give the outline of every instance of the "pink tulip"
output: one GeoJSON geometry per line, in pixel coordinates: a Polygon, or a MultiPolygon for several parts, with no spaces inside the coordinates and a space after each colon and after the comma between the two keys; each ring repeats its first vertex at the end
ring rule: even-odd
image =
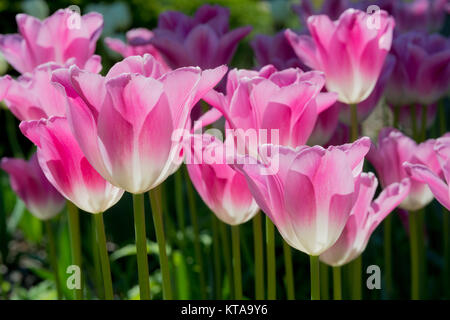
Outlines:
{"type": "Polygon", "coordinates": [[[75,64],[79,67],[93,72],[97,72],[101,69],[100,56],[93,55],[96,47],[96,42],[100,35],[103,27],[103,19],[101,15],[97,13],[89,13],[80,17],[80,15],[68,9],[62,10],[57,11],[51,16],[42,21],[25,14],[18,14],[16,18],[19,34],[0,35],[0,51],[6,59],[15,69],[21,73],[31,72],[39,65],[48,62],[53,62],[63,65],[68,65],[75,64]]]}
{"type": "Polygon", "coordinates": [[[124,58],[132,56],[138,55],[142,56],[147,53],[151,55],[159,62],[166,67],[167,72],[169,68],[160,54],[156,49],[150,42],[154,35],[152,31],[144,28],[138,28],[129,30],[126,34],[126,43],[118,39],[111,38],[107,37],[105,40],[106,45],[112,50],[117,52],[123,56],[124,58]]]}
{"type": "Polygon", "coordinates": [[[12,80],[7,76],[0,78],[0,88],[10,86],[4,97],[6,105],[19,120],[38,120],[42,118],[48,118],[51,116],[64,116],[66,112],[65,107],[65,97],[51,82],[52,72],[62,67],[53,63],[47,63],[39,66],[32,72],[21,76],[16,80],[12,80]]]}
{"type": "Polygon", "coordinates": [[[53,81],[60,84],[67,94],[67,118],[73,133],[87,159],[104,178],[113,184],[135,194],[145,192],[157,186],[178,168],[181,148],[181,138],[173,138],[173,133],[188,127],[189,115],[194,104],[208,91],[217,84],[227,71],[225,66],[203,71],[198,67],[182,68],[163,74],[164,68],[151,56],[147,54],[143,57],[135,56],[127,58],[112,67],[106,77],[80,70],[76,66],[63,70],[58,70],[53,73],[53,81]]]}
{"type": "Polygon", "coordinates": [[[450,40],[443,36],[437,34],[429,35],[425,33],[411,32],[399,36],[395,38],[392,48],[392,53],[396,58],[397,62],[387,87],[386,96],[387,102],[392,105],[397,107],[419,103],[427,106],[436,102],[450,91],[450,40]]]}
{"type": "Polygon", "coordinates": [[[318,71],[304,72],[299,69],[288,69],[278,72],[273,66],[269,65],[258,71],[232,69],[228,75],[226,95],[212,90],[203,99],[222,113],[233,129],[254,130],[259,131],[260,129],[267,130],[267,140],[260,143],[272,143],[271,130],[279,130],[279,142],[273,143],[294,147],[305,144],[311,134],[319,114],[325,110],[336,101],[336,93],[320,93],[325,81],[324,75],[318,71]]]}
{"type": "Polygon", "coordinates": [[[312,36],[298,35],[290,30],[286,30],[286,35],[296,53],[304,63],[313,69],[323,71],[326,76],[326,87],[328,91],[339,93],[338,101],[348,104],[356,104],[366,99],[372,92],[378,79],[386,57],[391,45],[393,29],[395,24],[393,19],[384,11],[380,11],[372,16],[362,11],[352,9],[348,9],[334,22],[326,15],[311,16],[308,20],[308,28],[312,36]]]}
{"type": "Polygon", "coordinates": [[[446,134],[446,135],[436,140],[435,148],[434,149],[440,165],[441,172],[436,174],[436,168],[433,167],[433,163],[425,163],[419,164],[409,163],[405,163],[405,169],[412,178],[416,180],[427,184],[438,201],[450,211],[450,138],[450,134],[446,134]]]}
{"type": "Polygon", "coordinates": [[[336,243],[329,249],[320,255],[320,260],[325,263],[332,266],[341,266],[350,262],[361,255],[365,249],[372,233],[384,219],[391,212],[399,205],[408,194],[410,185],[410,179],[405,179],[400,183],[394,183],[383,190],[376,200],[372,201],[376,192],[378,181],[372,173],[362,173],[356,183],[357,194],[357,198],[343,231],[336,243]]]}
{"type": "Polygon", "coordinates": [[[51,117],[50,119],[22,122],[20,128],[23,134],[37,146],[37,152],[39,163],[46,177],[59,192],[78,207],[83,210],[92,213],[100,213],[105,211],[118,202],[123,195],[124,191],[110,184],[101,177],[89,163],[83,154],[71,132],[67,120],[62,117],[51,117]]]}
{"type": "Polygon", "coordinates": [[[267,214],[287,243],[293,247],[312,256],[318,256],[331,247],[340,236],[354,204],[356,195],[355,180],[360,174],[362,169],[364,158],[370,147],[370,138],[362,138],[354,143],[341,146],[324,149],[320,146],[310,147],[303,146],[296,149],[271,145],[264,145],[259,149],[263,159],[256,164],[236,164],[235,167],[245,175],[251,192],[260,208],[267,214]],[[272,170],[272,174],[267,174],[267,166],[274,167],[274,162],[278,162],[278,171],[272,170]]]}
{"type": "MultiPolygon", "coordinates": [[[[395,58],[389,54],[386,58],[383,68],[374,89],[370,95],[363,101],[358,104],[358,110],[357,114],[358,118],[358,123],[360,123],[367,119],[373,111],[377,106],[382,98],[386,87],[395,65],[395,58]]],[[[336,102],[341,106],[340,120],[346,124],[351,126],[351,115],[350,106],[344,103],[336,102]]]]}
{"type": "Polygon", "coordinates": [[[173,11],[168,11],[161,14],[158,21],[158,27],[154,30],[154,36],[151,40],[151,44],[161,53],[170,67],[174,69],[185,66],[198,66],[204,69],[216,67],[230,62],[240,40],[244,38],[251,30],[250,26],[242,27],[229,31],[229,9],[215,5],[202,5],[192,18],[179,12],[173,11]]]}
{"type": "Polygon", "coordinates": [[[255,216],[259,209],[249,190],[244,176],[240,173],[232,168],[227,164],[225,146],[221,141],[211,136],[205,134],[192,136],[194,141],[189,149],[191,153],[189,156],[191,160],[186,164],[192,183],[203,200],[219,219],[230,225],[238,225],[246,222],[255,216]]]}
{"type": "Polygon", "coordinates": [[[292,6],[292,10],[298,15],[303,25],[306,26],[308,18],[311,16],[320,14],[329,16],[331,20],[336,20],[346,9],[350,7],[350,0],[325,0],[322,5],[319,11],[314,10],[314,4],[309,0],[301,0],[300,3],[292,6]]]}
{"type": "Polygon", "coordinates": [[[38,218],[42,220],[50,219],[57,215],[63,208],[65,204],[65,200],[61,195],[51,184],[44,175],[39,165],[36,154],[35,154],[27,161],[22,159],[4,158],[1,161],[1,168],[9,174],[11,187],[14,191],[25,204],[29,211],[38,218]]]}
{"type": "MultiPolygon", "coordinates": [[[[431,166],[434,172],[439,173],[440,169],[438,160],[433,150],[435,142],[434,140],[429,140],[420,144],[416,144],[414,140],[404,135],[400,131],[390,128],[385,128],[379,133],[378,146],[373,145],[367,156],[367,158],[375,168],[378,174],[381,184],[385,188],[394,182],[400,182],[404,179],[409,177],[403,165],[404,161],[416,164],[427,164],[431,166]]],[[[411,186],[409,194],[400,205],[401,208],[412,211],[418,210],[424,207],[433,200],[433,195],[426,184],[413,178],[411,182],[411,186]]]]}
{"type": "Polygon", "coordinates": [[[299,68],[306,71],[308,69],[300,60],[295,53],[290,44],[287,40],[284,34],[284,30],[273,36],[259,34],[255,36],[251,43],[259,68],[270,64],[279,70],[282,70],[290,68],[299,68]]]}

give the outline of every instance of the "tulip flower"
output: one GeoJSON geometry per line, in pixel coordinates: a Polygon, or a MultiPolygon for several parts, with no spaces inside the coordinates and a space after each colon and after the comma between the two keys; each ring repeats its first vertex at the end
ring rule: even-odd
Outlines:
{"type": "Polygon", "coordinates": [[[329,16],[333,20],[338,19],[342,12],[343,12],[350,7],[350,0],[325,0],[322,5],[319,11],[314,10],[314,4],[309,0],[301,0],[300,4],[292,5],[292,9],[299,17],[302,25],[306,26],[308,18],[311,16],[320,14],[329,16]]]}
{"type": "Polygon", "coordinates": [[[203,71],[198,68],[182,68],[163,74],[164,69],[151,55],[129,57],[115,65],[105,77],[81,70],[74,66],[69,69],[56,70],[53,74],[53,81],[60,84],[67,94],[67,118],[76,139],[86,157],[95,169],[109,182],[134,194],[141,194],[157,186],[178,168],[181,145],[180,141],[172,139],[172,132],[187,128],[189,113],[192,107],[205,93],[217,84],[226,72],[226,67],[203,71]]]}
{"type": "Polygon", "coordinates": [[[308,69],[300,60],[295,53],[290,44],[287,40],[284,34],[284,30],[273,36],[260,34],[255,36],[251,43],[259,68],[269,64],[273,65],[276,69],[281,70],[292,68],[299,68],[306,71],[308,69]]]}
{"type": "Polygon", "coordinates": [[[51,116],[64,116],[66,112],[65,105],[65,97],[51,82],[52,72],[62,67],[54,63],[47,63],[38,66],[33,72],[20,76],[17,80],[13,80],[7,76],[0,78],[0,88],[7,86],[9,87],[4,96],[5,103],[14,115],[21,121],[34,120],[38,120],[42,118],[48,118],[51,116]]]}
{"type": "Polygon", "coordinates": [[[244,38],[251,30],[250,26],[242,27],[229,31],[229,9],[215,5],[203,5],[196,12],[193,18],[176,11],[168,11],[161,14],[158,20],[158,27],[153,30],[154,36],[150,42],[162,55],[171,69],[187,66],[198,66],[203,69],[213,68],[230,62],[240,40],[244,38]]]}
{"type": "Polygon", "coordinates": [[[94,72],[98,72],[101,68],[100,57],[94,54],[97,40],[101,33],[103,25],[103,19],[101,15],[97,13],[91,13],[81,16],[77,13],[68,9],[62,10],[62,9],[55,12],[54,14],[42,21],[34,17],[24,14],[18,14],[16,18],[19,34],[0,35],[0,51],[8,62],[20,73],[32,72],[39,65],[48,62],[54,62],[61,65],[69,65],[74,64],[81,68],[94,72]]]}
{"type": "Polygon", "coordinates": [[[448,134],[436,140],[434,150],[438,159],[442,171],[439,175],[431,163],[420,163],[422,164],[405,163],[404,166],[407,172],[413,179],[427,184],[430,188],[437,200],[450,211],[450,134],[448,134]]]}
{"type": "Polygon", "coordinates": [[[151,54],[154,58],[164,66],[167,71],[169,68],[160,54],[156,49],[150,42],[154,35],[153,32],[145,28],[137,28],[129,30],[126,34],[126,43],[118,39],[110,38],[109,37],[105,38],[105,42],[108,47],[112,50],[121,54],[124,58],[137,55],[151,54]]]}
{"type": "Polygon", "coordinates": [[[246,184],[245,177],[227,164],[226,153],[226,142],[225,144],[212,136],[206,135],[194,135],[189,157],[191,159],[186,164],[191,181],[203,200],[211,210],[219,219],[228,224],[233,226],[245,223],[251,219],[259,210],[246,184]]]}
{"type": "Polygon", "coordinates": [[[235,299],[242,299],[242,285],[240,247],[240,236],[239,225],[248,221],[258,213],[259,209],[248,188],[245,177],[227,164],[227,156],[230,149],[227,150],[227,143],[223,143],[214,137],[215,136],[206,135],[193,135],[191,145],[187,152],[187,159],[186,164],[189,176],[195,188],[205,203],[218,218],[224,222],[232,226],[234,279],[235,287],[235,299]]]}
{"type": "Polygon", "coordinates": [[[90,164],[82,152],[71,132],[67,120],[62,117],[50,117],[52,118],[35,121],[28,121],[20,123],[20,128],[23,134],[35,144],[38,149],[37,153],[40,165],[46,177],[57,190],[66,198],[83,210],[92,213],[97,213],[104,212],[120,200],[124,191],[110,184],[101,177],[90,164]]]}
{"type": "Polygon", "coordinates": [[[34,154],[28,161],[21,159],[7,158],[3,158],[1,162],[1,168],[9,174],[11,187],[14,191],[25,204],[28,209],[33,215],[42,220],[50,219],[57,215],[63,208],[65,204],[65,200],[46,178],[39,165],[36,154],[34,154]]]}
{"type": "Polygon", "coordinates": [[[89,162],[107,181],[133,194],[139,282],[141,299],[150,299],[150,294],[145,227],[144,192],[154,189],[150,194],[154,221],[160,253],[160,259],[163,276],[163,290],[165,298],[171,299],[171,291],[162,220],[160,191],[157,186],[178,169],[181,162],[181,145],[183,136],[177,137],[176,133],[190,127],[189,117],[192,108],[206,92],[213,88],[222,78],[228,69],[224,66],[204,71],[197,67],[180,68],[164,74],[164,67],[150,55],[128,57],[111,68],[106,77],[80,70],[75,65],[69,69],[54,71],[53,79],[67,95],[67,115],[69,124],[80,147],[89,162]]]}
{"type": "MultiPolygon", "coordinates": [[[[394,182],[400,182],[405,178],[409,178],[407,172],[403,166],[404,161],[416,164],[426,164],[433,168],[433,172],[438,173],[441,171],[438,160],[433,149],[434,149],[435,140],[431,140],[418,144],[410,138],[404,135],[400,131],[390,128],[384,128],[379,135],[378,146],[373,145],[367,156],[367,158],[375,168],[378,174],[381,184],[385,188],[394,182]]],[[[433,195],[428,187],[425,183],[412,179],[409,194],[400,205],[400,207],[409,211],[416,211],[428,205],[433,199],[433,195]]]]}
{"type": "Polygon", "coordinates": [[[267,130],[267,140],[260,143],[274,143],[286,146],[296,147],[305,144],[311,134],[319,114],[325,110],[336,101],[336,93],[320,93],[325,81],[324,75],[320,72],[313,71],[309,72],[304,72],[299,69],[288,69],[278,72],[273,66],[267,65],[259,71],[241,70],[234,69],[229,72],[227,86],[226,95],[212,90],[203,99],[220,111],[233,129],[254,130],[267,130]],[[277,130],[279,134],[279,142],[272,142],[271,129],[277,130]]]}
{"type": "Polygon", "coordinates": [[[286,30],[286,35],[296,53],[304,63],[313,69],[323,71],[326,76],[326,87],[328,91],[337,92],[339,101],[348,104],[356,104],[366,99],[372,92],[378,79],[386,57],[391,45],[394,20],[384,11],[380,11],[372,16],[362,11],[352,9],[348,9],[334,22],[326,15],[311,16],[308,20],[308,28],[312,36],[298,35],[290,30],[286,30]]]}
{"type": "MultiPolygon", "coordinates": [[[[385,62],[380,75],[378,79],[374,89],[370,95],[364,100],[358,104],[358,110],[357,115],[358,123],[361,123],[368,118],[380,102],[384,94],[387,84],[395,66],[396,60],[393,56],[389,54],[386,58],[385,62]]],[[[340,105],[340,110],[341,110],[339,118],[342,122],[348,125],[351,125],[351,109],[349,105],[340,102],[336,102],[340,105]]]]}
{"type": "Polygon", "coordinates": [[[286,242],[296,249],[311,255],[312,289],[312,298],[316,299],[320,296],[319,292],[318,271],[318,256],[333,246],[341,234],[354,204],[356,193],[355,180],[361,173],[364,158],[370,147],[370,138],[361,138],[354,143],[325,149],[319,146],[311,147],[302,146],[296,149],[272,145],[264,145],[260,147],[260,160],[255,164],[250,163],[248,157],[234,165],[246,177],[250,190],[258,205],[271,219],[286,242]]]}
{"type": "Polygon", "coordinates": [[[409,179],[404,179],[399,183],[394,183],[385,188],[377,198],[372,202],[378,185],[378,181],[373,173],[362,173],[358,180],[356,185],[357,193],[357,199],[348,219],[344,229],[340,237],[332,247],[320,255],[320,260],[332,266],[339,267],[348,263],[362,254],[367,245],[371,235],[377,227],[392,210],[408,195],[410,183],[409,179]]]}
{"type": "Polygon", "coordinates": [[[429,35],[425,33],[417,32],[412,32],[400,35],[393,40],[392,53],[396,58],[396,64],[386,90],[386,98],[388,103],[396,107],[399,107],[416,103],[428,106],[436,102],[450,91],[450,40],[443,36],[437,34],[429,35]]]}
{"type": "MultiPolygon", "coordinates": [[[[90,213],[94,214],[97,236],[97,240],[104,282],[105,299],[113,299],[113,292],[109,261],[106,244],[106,239],[103,220],[103,213],[119,201],[123,194],[123,190],[112,185],[101,177],[91,165],[83,154],[69,127],[67,119],[63,117],[52,117],[48,119],[23,122],[19,125],[22,133],[36,145],[39,163],[46,177],[61,194],[79,208],[90,213]]],[[[81,266],[81,255],[80,234],[77,209],[69,202],[69,222],[73,259],[74,264],[81,266]]],[[[76,299],[82,299],[82,290],[76,290],[76,299]]]]}

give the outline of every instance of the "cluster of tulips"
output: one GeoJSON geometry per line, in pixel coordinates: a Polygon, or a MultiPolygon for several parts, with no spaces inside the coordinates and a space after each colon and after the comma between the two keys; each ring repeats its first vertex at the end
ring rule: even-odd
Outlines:
{"type": "MultiPolygon", "coordinates": [[[[252,70],[227,69],[240,40],[250,34],[251,26],[229,30],[229,12],[226,7],[203,5],[193,17],[171,11],[160,14],[157,28],[151,31],[143,28],[129,30],[126,41],[107,38],[105,44],[125,57],[102,76],[101,57],[94,54],[103,26],[103,17],[97,13],[81,15],[68,9],[59,10],[43,21],[24,14],[17,15],[18,34],[0,35],[0,52],[21,76],[15,79],[8,75],[0,77],[0,98],[20,121],[20,130],[38,149],[30,159],[2,158],[1,166],[9,175],[12,188],[36,217],[48,221],[61,212],[67,202],[73,263],[81,266],[80,233],[78,208],[94,215],[106,300],[115,298],[102,215],[128,192],[133,195],[138,279],[141,299],[150,299],[144,194],[149,192],[154,226],[158,244],[164,299],[174,299],[164,228],[163,189],[173,198],[172,190],[160,188],[170,175],[175,174],[180,184],[183,161],[193,186],[211,211],[223,222],[232,226],[232,261],[234,298],[243,299],[242,291],[239,226],[253,218],[255,245],[255,299],[276,299],[274,227],[283,237],[289,299],[293,297],[291,247],[311,256],[311,299],[320,299],[319,261],[333,267],[334,298],[341,299],[341,266],[352,263],[357,299],[361,294],[361,257],[375,229],[385,219],[387,253],[392,245],[389,214],[397,207],[407,210],[411,253],[411,298],[420,299],[422,280],[423,218],[419,211],[435,199],[450,210],[450,135],[446,133],[444,101],[450,90],[450,40],[437,33],[449,8],[447,1],[416,1],[409,3],[379,0],[377,10],[367,13],[370,2],[325,1],[320,13],[315,12],[308,0],[295,8],[308,30],[298,31],[286,30],[274,36],[257,35],[251,43],[259,67],[252,70]],[[378,108],[389,114],[377,125],[378,143],[364,136],[366,120],[378,108]],[[434,125],[438,108],[442,133],[440,138],[427,140],[427,129],[434,125]],[[260,212],[266,216],[266,243],[267,265],[264,273],[262,220],[260,212]],[[378,174],[363,171],[366,157],[378,174]]],[[[384,267],[388,284],[392,285],[392,266],[387,258],[384,267]]],[[[77,299],[84,298],[81,288],[74,290],[77,299]]],[[[52,258],[52,268],[57,271],[57,257],[52,258]]],[[[449,213],[443,212],[448,224],[449,213]]]]}

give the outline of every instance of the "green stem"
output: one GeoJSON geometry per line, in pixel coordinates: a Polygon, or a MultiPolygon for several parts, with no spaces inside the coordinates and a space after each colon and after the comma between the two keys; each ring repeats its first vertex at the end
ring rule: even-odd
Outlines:
{"type": "Polygon", "coordinates": [[[320,263],[320,271],[321,295],[321,299],[324,300],[329,300],[329,269],[328,265],[324,264],[325,263],[320,263]]]}
{"type": "Polygon", "coordinates": [[[53,231],[50,220],[45,220],[45,224],[47,231],[48,245],[48,249],[51,267],[54,274],[55,284],[57,292],[57,296],[58,300],[62,299],[62,292],[60,280],[59,276],[57,259],[55,238],[53,231]]]}
{"type": "MultiPolygon", "coordinates": [[[[176,210],[177,220],[179,227],[184,240],[185,234],[185,223],[184,208],[183,185],[183,179],[182,172],[181,170],[177,170],[174,175],[175,191],[175,204],[176,210]]],[[[183,240],[182,243],[184,243],[183,240]]]]}
{"type": "Polygon", "coordinates": [[[420,300],[420,260],[419,256],[420,254],[419,250],[418,235],[417,222],[418,216],[418,212],[411,211],[409,214],[410,246],[411,262],[410,260],[411,270],[411,298],[414,300],[420,300]]]}
{"type": "Polygon", "coordinates": [[[150,285],[148,264],[147,249],[146,227],[145,220],[144,194],[133,194],[134,221],[135,227],[136,250],[137,252],[138,276],[139,285],[140,291],[140,300],[150,300],[150,285]]]}
{"type": "Polygon", "coordinates": [[[166,251],[166,245],[164,229],[162,214],[162,206],[161,187],[159,186],[149,191],[153,219],[155,230],[159,251],[159,256],[161,269],[162,273],[163,289],[163,296],[165,300],[173,300],[173,295],[171,286],[170,271],[169,264],[166,251]]]}
{"type": "Polygon", "coordinates": [[[394,112],[393,127],[397,129],[399,128],[399,121],[400,111],[400,107],[398,106],[394,106],[394,112]]]}
{"type": "Polygon", "coordinates": [[[414,140],[417,141],[418,141],[418,135],[417,122],[417,118],[416,105],[412,105],[410,108],[411,112],[411,117],[412,135],[414,140]]]}
{"type": "Polygon", "coordinates": [[[214,214],[211,214],[211,221],[213,236],[213,245],[214,267],[214,281],[215,295],[215,299],[221,299],[222,294],[221,293],[221,281],[222,273],[221,269],[220,246],[219,231],[218,220],[214,214]]]}
{"type": "Polygon", "coordinates": [[[319,257],[317,256],[310,256],[310,267],[311,287],[311,300],[320,300],[320,274],[319,261],[319,257]]]}
{"type": "Polygon", "coordinates": [[[265,295],[264,292],[264,271],[263,248],[262,218],[262,213],[258,212],[253,219],[253,234],[254,238],[255,272],[255,300],[263,300],[265,295]]]}
{"type": "Polygon", "coordinates": [[[361,300],[362,298],[362,255],[360,255],[360,256],[351,262],[350,264],[352,268],[352,300],[361,300]]]}
{"type": "Polygon", "coordinates": [[[98,298],[100,299],[104,299],[103,277],[101,268],[100,257],[100,253],[98,249],[97,241],[97,237],[96,222],[95,220],[96,218],[94,214],[92,214],[92,221],[91,225],[92,233],[92,252],[94,265],[95,279],[95,285],[97,293],[98,298]]]}
{"type": "Polygon", "coordinates": [[[341,267],[339,266],[335,266],[337,267],[332,267],[333,273],[333,299],[336,300],[342,300],[342,282],[341,267]]]}
{"type": "Polygon", "coordinates": [[[239,226],[232,226],[232,242],[233,264],[234,283],[235,293],[235,300],[242,300],[242,285],[241,262],[240,245],[240,241],[239,226]]]}
{"type": "Polygon", "coordinates": [[[226,271],[229,283],[230,292],[230,296],[231,296],[231,292],[234,292],[234,284],[232,270],[232,263],[231,252],[229,244],[228,227],[227,225],[220,221],[218,221],[219,223],[219,228],[221,239],[222,246],[223,250],[223,254],[224,258],[226,271]]]}
{"type": "Polygon", "coordinates": [[[197,213],[195,201],[195,197],[194,190],[192,185],[186,168],[184,168],[185,179],[186,183],[187,189],[188,202],[190,210],[190,216],[193,229],[194,237],[194,247],[199,276],[201,296],[202,299],[206,299],[206,285],[203,261],[202,251],[200,239],[200,233],[197,213]]]}
{"type": "MultiPolygon", "coordinates": [[[[72,263],[82,269],[81,241],[80,238],[80,231],[79,212],[77,207],[69,201],[67,202],[69,221],[69,231],[71,239],[72,263]]],[[[75,295],[75,300],[83,300],[83,277],[81,277],[81,284],[80,289],[74,289],[75,295]]]]}
{"type": "Polygon", "coordinates": [[[268,276],[267,285],[267,296],[268,300],[276,300],[276,272],[275,249],[275,239],[274,226],[271,220],[266,215],[266,239],[267,261],[267,272],[268,276]]]}
{"type": "Polygon", "coordinates": [[[387,295],[390,298],[392,298],[393,291],[392,264],[392,216],[388,215],[384,221],[384,231],[383,235],[384,237],[384,257],[385,279],[387,295]]]}
{"type": "Polygon", "coordinates": [[[426,129],[427,123],[427,107],[424,105],[422,105],[421,124],[421,128],[419,142],[422,142],[426,140],[426,135],[427,127],[426,129]]]}
{"type": "Polygon", "coordinates": [[[294,280],[293,271],[293,267],[292,256],[291,247],[283,240],[284,262],[285,262],[286,274],[286,289],[287,299],[290,300],[294,300],[295,298],[294,280]]]}
{"type": "Polygon", "coordinates": [[[102,271],[103,279],[104,290],[105,300],[113,300],[114,297],[113,290],[111,273],[110,266],[110,262],[107,247],[105,230],[103,217],[103,213],[94,214],[94,216],[96,229],[98,250],[99,254],[102,271]]]}
{"type": "Polygon", "coordinates": [[[357,104],[352,104],[350,105],[351,113],[351,142],[357,141],[359,133],[358,132],[358,121],[357,108],[357,104]]]}

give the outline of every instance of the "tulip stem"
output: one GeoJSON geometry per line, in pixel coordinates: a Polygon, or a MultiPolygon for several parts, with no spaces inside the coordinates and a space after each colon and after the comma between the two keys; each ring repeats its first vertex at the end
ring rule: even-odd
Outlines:
{"type": "MultiPolygon", "coordinates": [[[[81,249],[80,231],[79,212],[77,207],[69,201],[67,203],[68,210],[69,224],[69,230],[71,241],[72,261],[73,265],[77,266],[81,269],[82,260],[81,249]]],[[[83,278],[81,275],[80,284],[80,289],[74,289],[75,295],[76,300],[83,300],[83,278]]]]}
{"type": "Polygon", "coordinates": [[[342,300],[342,282],[341,267],[339,266],[335,266],[337,267],[332,267],[333,273],[333,299],[336,300],[342,300]]]}
{"type": "MultiPolygon", "coordinates": [[[[176,208],[177,220],[179,227],[184,240],[185,234],[185,223],[184,208],[183,185],[183,180],[182,173],[179,169],[174,175],[175,191],[175,200],[176,198],[175,204],[176,208]]],[[[181,241],[182,244],[184,244],[184,241],[181,241]]]]}
{"type": "Polygon", "coordinates": [[[362,298],[362,255],[360,255],[360,256],[351,262],[350,265],[352,269],[352,300],[361,300],[362,298]]]}
{"type": "Polygon", "coordinates": [[[398,106],[394,106],[393,109],[393,127],[397,129],[399,129],[399,123],[400,111],[400,107],[398,106]]]}
{"type": "Polygon", "coordinates": [[[311,286],[311,300],[320,300],[320,274],[319,261],[319,257],[310,255],[310,266],[311,286]]]}
{"type": "Polygon", "coordinates": [[[424,105],[422,105],[421,125],[421,129],[419,141],[417,142],[422,142],[426,140],[427,122],[427,107],[424,105]]]}
{"type": "Polygon", "coordinates": [[[328,265],[324,264],[325,263],[320,263],[320,271],[321,295],[321,299],[324,300],[329,300],[329,269],[328,265]]]}
{"type": "Polygon", "coordinates": [[[231,292],[234,292],[234,284],[232,271],[231,254],[230,248],[229,245],[229,239],[227,229],[227,225],[220,221],[218,221],[219,225],[219,229],[221,238],[222,245],[225,264],[226,271],[229,283],[230,295],[231,298],[231,292]]]}
{"type": "Polygon", "coordinates": [[[136,248],[138,269],[138,277],[140,292],[140,300],[150,300],[150,285],[148,264],[147,249],[146,227],[145,222],[144,194],[133,194],[134,221],[135,227],[136,248]]]}
{"type": "Polygon", "coordinates": [[[215,295],[215,299],[221,299],[222,294],[221,293],[221,281],[222,273],[221,269],[220,246],[219,231],[218,220],[214,214],[211,214],[211,221],[213,236],[213,244],[214,266],[214,281],[215,295]]]}
{"type": "Polygon", "coordinates": [[[384,257],[385,279],[387,294],[388,298],[392,298],[393,287],[392,282],[392,216],[388,215],[384,221],[384,234],[383,232],[384,240],[384,257]]]}
{"type": "Polygon", "coordinates": [[[294,300],[295,298],[294,279],[293,272],[293,268],[292,255],[291,248],[283,239],[283,246],[284,258],[286,273],[286,291],[287,299],[290,300],[294,300]]]}
{"type": "Polygon", "coordinates": [[[194,190],[186,168],[185,166],[184,171],[186,184],[187,188],[187,192],[188,202],[190,210],[190,216],[193,229],[194,239],[194,249],[198,268],[201,296],[202,299],[206,299],[206,283],[204,269],[203,264],[202,247],[201,249],[200,234],[197,212],[196,207],[194,190]]]}
{"type": "Polygon", "coordinates": [[[358,132],[358,121],[357,108],[357,104],[350,104],[351,116],[351,142],[357,141],[359,133],[358,132]]]}
{"type": "Polygon", "coordinates": [[[48,248],[50,263],[54,276],[55,284],[57,292],[57,296],[58,300],[62,299],[62,292],[59,275],[58,268],[55,239],[53,231],[50,220],[45,220],[45,226],[47,230],[48,248]]]}
{"type": "Polygon", "coordinates": [[[416,141],[418,141],[418,137],[417,120],[417,116],[416,105],[411,105],[410,109],[411,111],[411,126],[413,139],[416,141]]]}
{"type": "Polygon", "coordinates": [[[233,263],[233,267],[234,271],[233,272],[234,276],[235,300],[242,300],[242,281],[241,266],[240,239],[239,226],[231,226],[232,232],[232,241],[233,263]]]}
{"type": "Polygon", "coordinates": [[[103,279],[104,291],[104,295],[106,300],[113,300],[114,297],[113,290],[111,273],[110,266],[110,262],[107,247],[105,230],[103,217],[103,213],[98,213],[94,215],[96,230],[98,250],[99,254],[102,271],[103,279]]]}
{"type": "Polygon", "coordinates": [[[266,239],[267,261],[267,271],[268,277],[267,292],[268,290],[267,296],[268,300],[276,300],[276,272],[275,249],[275,241],[274,226],[270,218],[266,216],[266,239]]]}
{"type": "Polygon", "coordinates": [[[93,249],[92,252],[94,265],[95,277],[95,286],[97,291],[97,295],[99,299],[104,299],[103,277],[102,274],[100,258],[100,253],[98,249],[97,240],[96,220],[95,214],[91,214],[92,220],[91,229],[92,235],[91,234],[92,243],[91,245],[93,249]]]}
{"type": "Polygon", "coordinates": [[[409,214],[409,226],[410,246],[411,262],[410,260],[411,268],[411,298],[414,300],[420,300],[420,267],[419,254],[420,256],[419,247],[418,227],[417,222],[418,216],[418,212],[412,211],[409,214]]]}
{"type": "Polygon", "coordinates": [[[264,300],[264,272],[263,249],[263,244],[262,221],[262,215],[259,211],[253,219],[253,234],[254,238],[255,272],[255,300],[264,300]]]}
{"type": "Polygon", "coordinates": [[[169,264],[167,256],[166,248],[166,244],[163,221],[162,204],[161,186],[159,186],[149,191],[150,202],[151,202],[152,213],[155,230],[159,251],[159,257],[161,270],[162,274],[163,288],[163,296],[165,300],[172,300],[173,298],[171,284],[169,264]]]}

